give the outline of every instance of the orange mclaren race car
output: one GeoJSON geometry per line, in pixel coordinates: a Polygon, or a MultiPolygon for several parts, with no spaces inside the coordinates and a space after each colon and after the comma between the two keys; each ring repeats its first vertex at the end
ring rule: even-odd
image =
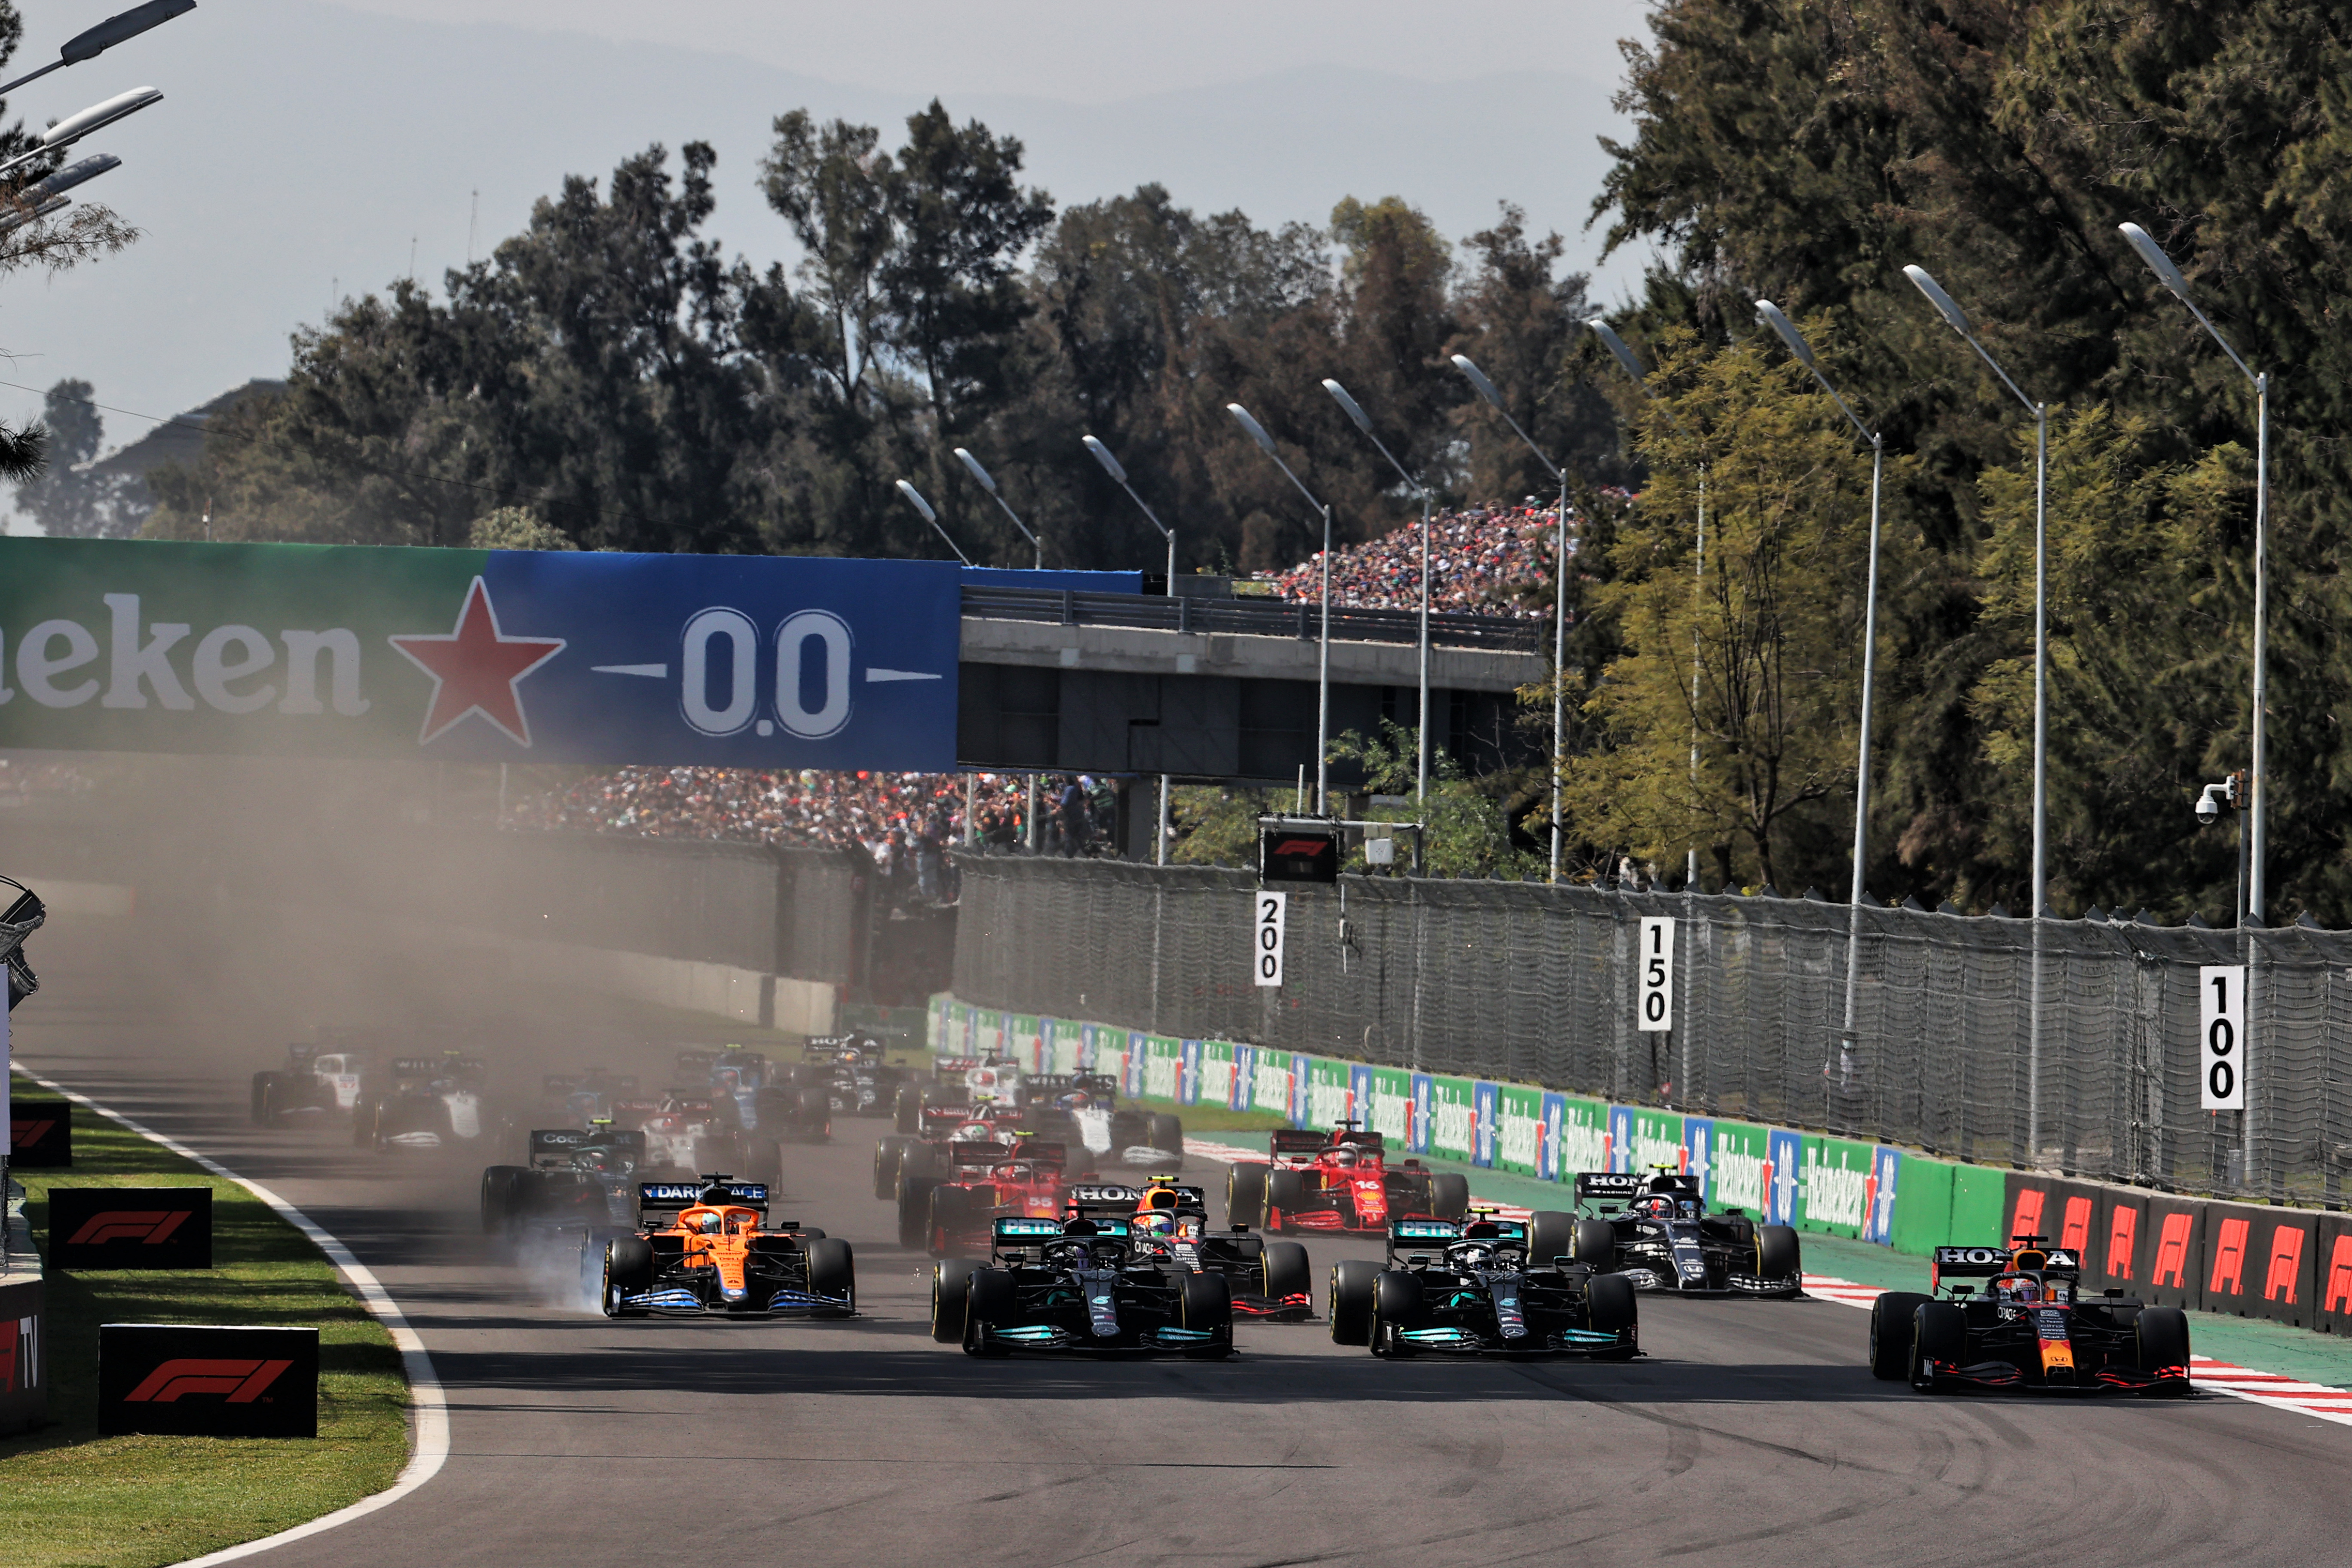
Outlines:
{"type": "Polygon", "coordinates": [[[1296,1230],[1385,1233],[1393,1222],[1412,1217],[1457,1221],[1467,1214],[1469,1194],[1465,1176],[1431,1172],[1411,1157],[1393,1169],[1387,1165],[1383,1137],[1353,1122],[1341,1122],[1328,1137],[1307,1130],[1278,1130],[1272,1133],[1270,1163],[1236,1163],[1228,1173],[1228,1218],[1236,1225],[1262,1226],[1271,1233],[1296,1230]]]}
{"type": "Polygon", "coordinates": [[[722,1173],[690,1183],[642,1183],[639,1186],[639,1233],[603,1243],[599,1300],[608,1318],[678,1314],[853,1316],[856,1310],[854,1260],[849,1243],[788,1221],[772,1226],[767,1217],[768,1190],[763,1184],[733,1182],[722,1173]]]}
{"type": "Polygon", "coordinates": [[[2080,1263],[2074,1252],[2044,1245],[2041,1237],[2019,1237],[2009,1248],[1942,1247],[1934,1251],[1930,1288],[1945,1297],[1887,1291],[1872,1307],[1869,1356],[1874,1375],[1888,1381],[1907,1378],[1916,1390],[2020,1388],[2057,1392],[2125,1391],[2154,1395],[2186,1395],[2189,1391],[2189,1334],[2187,1315],[2178,1308],[2145,1306],[2116,1290],[2091,1296],[2079,1289],[2080,1263]]]}

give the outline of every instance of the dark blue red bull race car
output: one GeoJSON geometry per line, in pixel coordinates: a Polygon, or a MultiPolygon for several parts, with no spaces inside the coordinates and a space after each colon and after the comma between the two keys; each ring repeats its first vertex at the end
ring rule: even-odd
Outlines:
{"type": "Polygon", "coordinates": [[[2067,1393],[2118,1392],[2179,1396],[2189,1393],[2189,1331],[2186,1314],[2179,1309],[2144,1305],[2116,1289],[2094,1294],[2080,1288],[2080,1258],[2067,1249],[2047,1247],[2040,1237],[2019,1237],[2010,1247],[1942,1247],[1932,1255],[1931,1294],[1888,1292],[1878,1297],[1870,1315],[1870,1363],[1874,1376],[1890,1381],[1906,1378],[1918,1392],[2023,1389],[2067,1393]]]}

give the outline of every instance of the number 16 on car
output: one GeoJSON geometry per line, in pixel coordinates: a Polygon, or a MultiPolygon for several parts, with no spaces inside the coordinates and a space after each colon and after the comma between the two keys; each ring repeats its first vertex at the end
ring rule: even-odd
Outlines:
{"type": "Polygon", "coordinates": [[[1642,917],[1640,927],[1639,974],[1636,1028],[1643,1033],[1671,1030],[1671,1004],[1675,921],[1674,917],[1642,917]]]}
{"type": "Polygon", "coordinates": [[[1253,955],[1255,984],[1262,987],[1280,987],[1283,977],[1286,892],[1260,890],[1255,894],[1255,916],[1253,936],[1253,955]]]}
{"type": "Polygon", "coordinates": [[[2204,966],[2200,969],[2200,1108],[2210,1111],[2244,1110],[2246,1068],[2244,987],[2247,971],[2244,965],[2204,966]]]}

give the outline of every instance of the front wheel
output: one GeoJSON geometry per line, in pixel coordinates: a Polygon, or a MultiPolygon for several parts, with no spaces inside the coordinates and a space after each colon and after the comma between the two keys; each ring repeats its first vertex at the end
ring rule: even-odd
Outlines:
{"type": "Polygon", "coordinates": [[[1303,1299],[1311,1309],[1311,1268],[1306,1247],[1297,1242],[1272,1241],[1265,1243],[1260,1258],[1265,1296],[1277,1303],[1295,1299],[1303,1299]]]}
{"type": "Polygon", "coordinates": [[[935,1265],[932,1273],[931,1337],[937,1343],[961,1344],[965,1337],[971,1281],[973,1274],[981,1266],[970,1258],[945,1258],[935,1265]]]}
{"type": "Polygon", "coordinates": [[[876,1199],[887,1201],[896,1196],[900,1169],[908,1145],[912,1141],[902,1135],[885,1135],[877,1143],[874,1160],[873,1183],[876,1199]]]}
{"type": "Polygon", "coordinates": [[[2136,1315],[2135,1329],[2138,1366],[2143,1372],[2179,1378],[2152,1391],[2179,1395],[2188,1394],[2190,1360],[2189,1325],[2183,1310],[2168,1307],[2147,1307],[2136,1315]]]}
{"type": "Polygon", "coordinates": [[[1227,1195],[1227,1220],[1230,1225],[1257,1228],[1264,1226],[1265,1216],[1268,1166],[1243,1163],[1229,1169],[1227,1195]]]}
{"type": "Polygon", "coordinates": [[[1376,1283],[1381,1271],[1379,1264],[1368,1259],[1346,1259],[1333,1265],[1328,1279],[1327,1311],[1334,1343],[1361,1346],[1370,1344],[1376,1283]]]}
{"type": "Polygon", "coordinates": [[[524,1168],[498,1164],[488,1168],[483,1173],[479,1199],[481,1227],[486,1235],[503,1235],[520,1216],[521,1190],[530,1174],[524,1168]]]}
{"type": "Polygon", "coordinates": [[[628,1306],[625,1299],[651,1291],[653,1259],[650,1243],[641,1236],[616,1237],[606,1245],[601,1305],[605,1317],[614,1318],[646,1315],[644,1308],[628,1306]]]}
{"type": "Polygon", "coordinates": [[[1616,1348],[1600,1352],[1600,1359],[1627,1360],[1638,1353],[1638,1301],[1633,1283],[1622,1275],[1611,1274],[1592,1278],[1587,1285],[1588,1326],[1594,1331],[1616,1334],[1619,1342],[1616,1348]]]}
{"type": "Polygon", "coordinates": [[[1016,1312],[1016,1291],[1012,1272],[993,1268],[976,1268],[970,1277],[962,1344],[966,1354],[982,1358],[996,1358],[1010,1354],[1009,1348],[988,1338],[989,1326],[1005,1322],[1016,1312]]]}
{"type": "Polygon", "coordinates": [[[1432,1175],[1430,1182],[1432,1213],[1437,1219],[1457,1222],[1465,1218],[1469,1211],[1470,1194],[1466,1177],[1458,1173],[1440,1173],[1432,1175]]]}
{"type": "Polygon", "coordinates": [[[1921,1392],[1934,1392],[1938,1382],[1934,1363],[1958,1364],[1966,1357],[1966,1319],[1964,1310],[1957,1303],[1926,1300],[1916,1309],[1913,1321],[1913,1338],[1907,1362],[1913,1389],[1921,1392]]]}
{"type": "Polygon", "coordinates": [[[1756,1233],[1757,1274],[1760,1279],[1789,1281],[1793,1289],[1800,1285],[1801,1279],[1800,1240],[1793,1227],[1773,1225],[1759,1227],[1756,1233]]]}
{"type": "Polygon", "coordinates": [[[1186,1352],[1192,1359],[1223,1359],[1232,1354],[1233,1311],[1229,1281],[1223,1275],[1213,1273],[1189,1273],[1178,1277],[1181,1327],[1211,1334],[1209,1342],[1189,1349],[1186,1352]]]}
{"type": "Polygon", "coordinates": [[[1914,1321],[1918,1308],[1928,1303],[1932,1299],[1919,1294],[1890,1291],[1880,1295],[1872,1305],[1869,1328],[1869,1363],[1874,1377],[1883,1381],[1900,1381],[1907,1375],[1914,1321]]]}
{"type": "Polygon", "coordinates": [[[824,1309],[827,1316],[854,1316],[856,1312],[856,1286],[854,1255],[848,1241],[818,1236],[806,1243],[808,1292],[842,1301],[841,1307],[824,1309]]]}

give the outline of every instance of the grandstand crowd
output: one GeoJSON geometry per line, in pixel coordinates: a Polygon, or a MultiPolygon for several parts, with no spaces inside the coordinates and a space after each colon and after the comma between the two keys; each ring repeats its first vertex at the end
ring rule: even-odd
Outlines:
{"type": "MultiPolygon", "coordinates": [[[[1547,613],[1523,594],[1547,579],[1558,508],[1530,499],[1515,507],[1494,505],[1435,513],[1431,527],[1431,609],[1437,611],[1526,617],[1547,613]]],[[[1333,552],[1331,589],[1334,606],[1418,610],[1421,592],[1420,523],[1416,521],[1381,537],[1333,552]]],[[[1321,552],[1282,572],[1256,578],[1287,601],[1319,602],[1321,552]]],[[[1577,519],[1571,510],[1570,550],[1574,551],[1577,519]]]]}

